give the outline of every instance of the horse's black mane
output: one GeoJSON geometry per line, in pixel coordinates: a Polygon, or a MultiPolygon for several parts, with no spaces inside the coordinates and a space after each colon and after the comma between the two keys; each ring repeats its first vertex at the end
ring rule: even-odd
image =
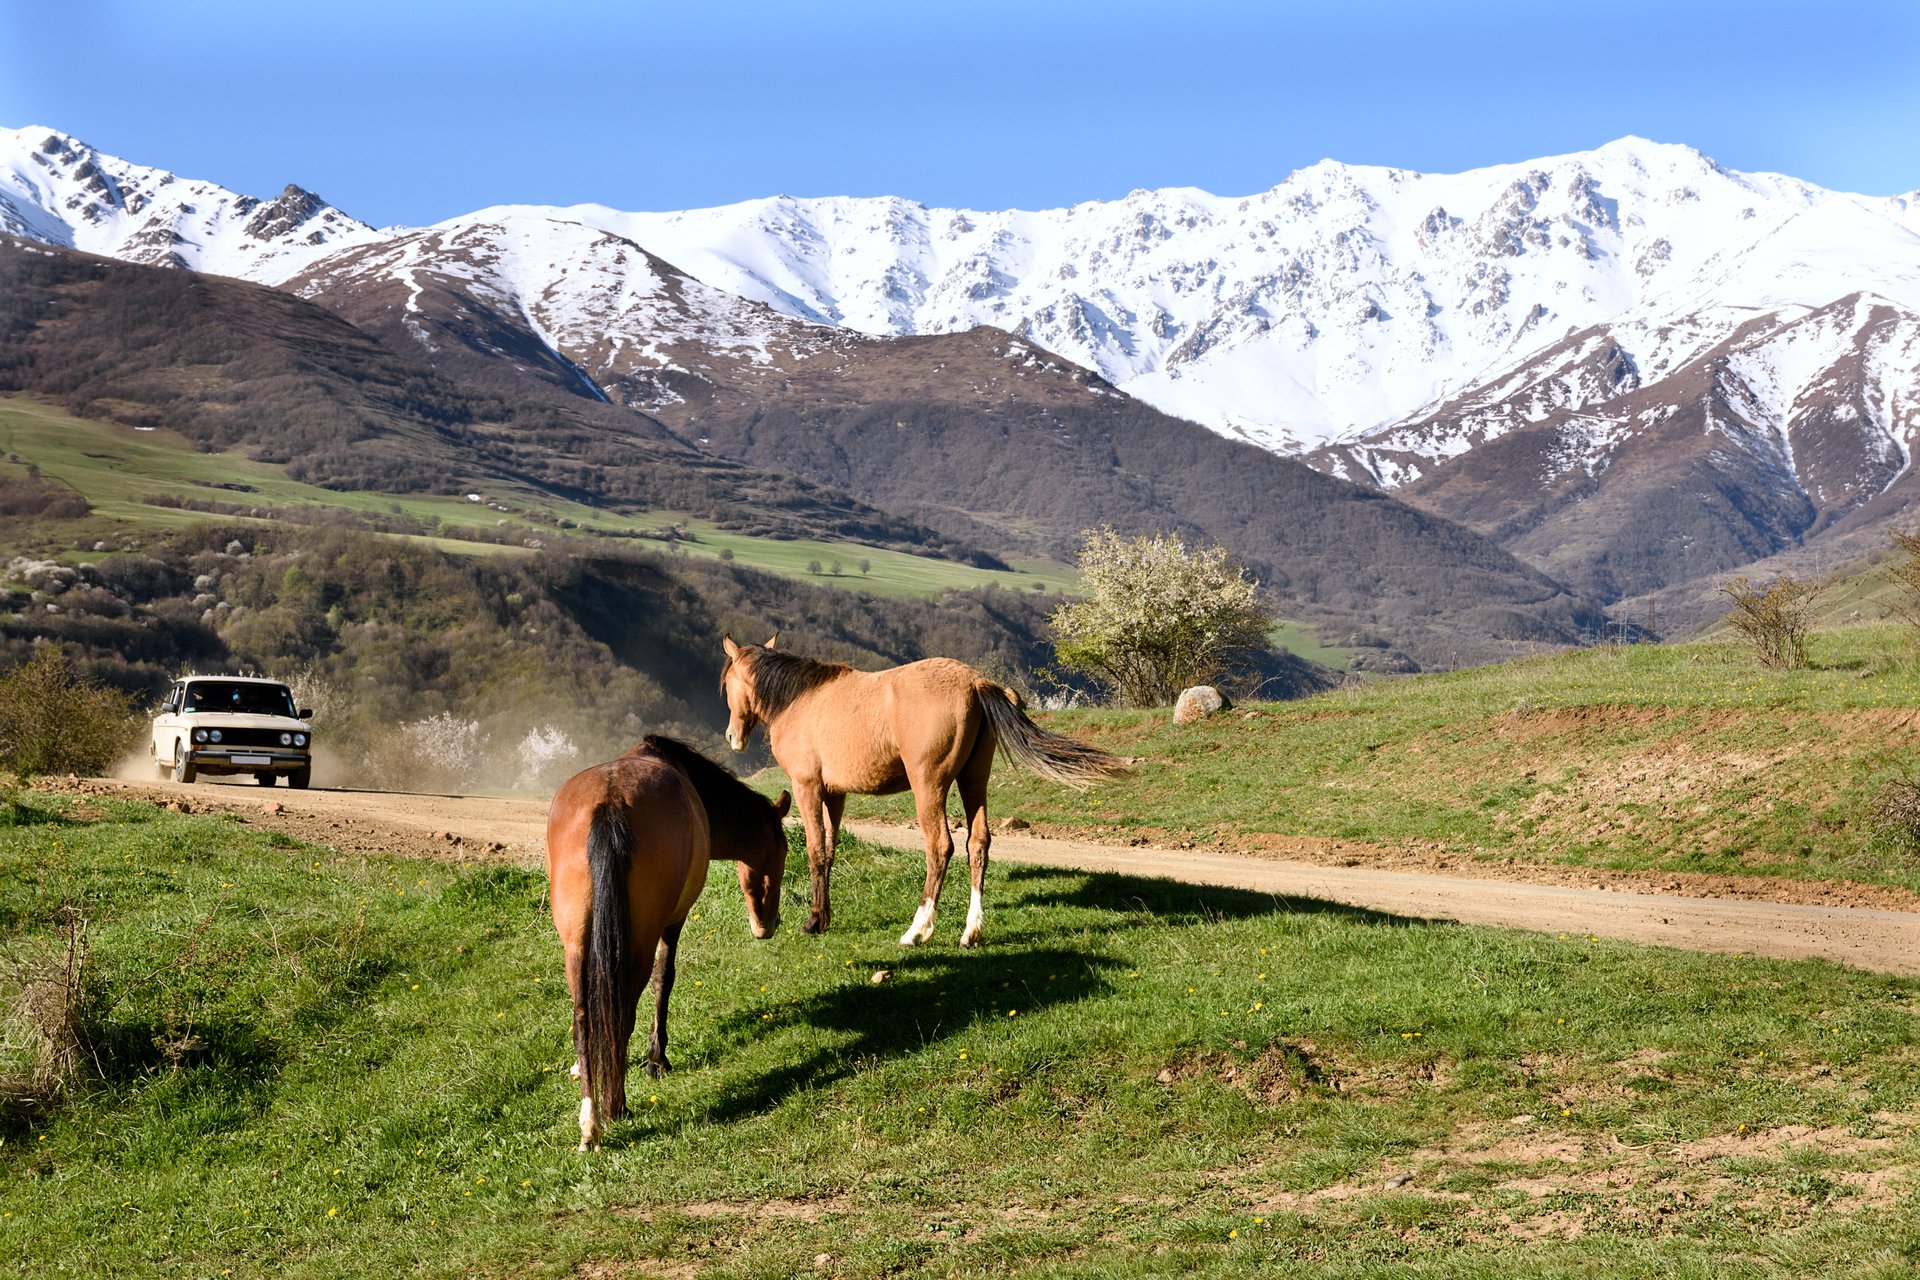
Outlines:
{"type": "Polygon", "coordinates": [[[668,736],[649,734],[628,754],[651,753],[680,769],[690,779],[706,813],[713,839],[711,853],[714,858],[739,858],[741,850],[753,848],[764,830],[778,830],[779,818],[774,803],[734,776],[731,772],[687,743],[668,736]]]}
{"type": "Polygon", "coordinates": [[[811,690],[851,672],[853,668],[845,664],[824,662],[773,649],[756,648],[751,670],[754,690],[762,719],[769,721],[783,712],[799,697],[811,690]]]}
{"type": "Polygon", "coordinates": [[[724,767],[684,741],[662,735],[648,734],[633,752],[648,752],[662,758],[682,770],[692,782],[710,816],[728,813],[749,797],[771,808],[773,803],[736,777],[724,767]]]}

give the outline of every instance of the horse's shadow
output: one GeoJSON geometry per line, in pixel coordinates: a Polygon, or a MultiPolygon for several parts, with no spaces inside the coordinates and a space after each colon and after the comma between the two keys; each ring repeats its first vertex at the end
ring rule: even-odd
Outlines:
{"type": "Polygon", "coordinates": [[[794,1093],[824,1086],[851,1075],[875,1059],[898,1057],[964,1035],[985,1021],[1008,1021],[1011,1010],[1024,1018],[1101,995],[1112,989],[1107,974],[1126,962],[1111,956],[1057,947],[1002,947],[967,954],[929,948],[901,954],[884,985],[854,978],[796,1003],[751,1007],[721,1021],[719,1035],[742,1044],[764,1033],[769,1012],[780,1022],[796,1021],[824,1031],[850,1033],[850,1037],[782,1066],[724,1087],[703,1118],[721,1123],[765,1112],[794,1093]]]}
{"type": "Polygon", "coordinates": [[[1011,905],[1068,907],[1145,916],[1166,923],[1181,924],[1242,919],[1278,914],[1334,916],[1358,923],[1382,927],[1418,927],[1437,923],[1426,918],[1398,915],[1307,896],[1276,894],[1108,872],[1081,872],[1029,865],[1011,867],[1003,879],[1028,890],[1011,905]]]}
{"type": "Polygon", "coordinates": [[[887,981],[876,985],[862,975],[795,1002],[756,1003],[722,1019],[714,1031],[726,1045],[746,1047],[774,1026],[796,1022],[849,1037],[776,1068],[723,1085],[701,1115],[705,1122],[727,1122],[766,1112],[794,1093],[825,1086],[857,1073],[865,1064],[922,1050],[1014,1016],[1029,1017],[1112,993],[1115,971],[1127,972],[1131,962],[1097,949],[1061,946],[1061,927],[1023,929],[1014,924],[1021,906],[1079,909],[1104,918],[1102,928],[1124,929],[1153,921],[1181,925],[1310,913],[1332,915],[1378,927],[1417,927],[1431,922],[1326,901],[1116,874],[1024,866],[1009,869],[1002,882],[1022,892],[1003,896],[988,923],[1012,930],[989,933],[989,946],[978,952],[955,952],[939,944],[900,952],[887,981]]]}

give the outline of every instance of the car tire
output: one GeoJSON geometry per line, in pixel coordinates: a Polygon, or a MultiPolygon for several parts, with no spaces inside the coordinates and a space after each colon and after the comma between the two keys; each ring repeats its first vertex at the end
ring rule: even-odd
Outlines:
{"type": "Polygon", "coordinates": [[[255,780],[258,786],[270,787],[274,786],[276,781],[276,775],[269,772],[264,772],[255,774],[255,780]]]}
{"type": "Polygon", "coordinates": [[[311,779],[311,763],[297,769],[288,774],[289,786],[295,789],[307,789],[311,779]]]}
{"type": "Polygon", "coordinates": [[[173,771],[173,763],[169,760],[160,760],[156,755],[153,763],[158,778],[163,781],[171,779],[173,771]]]}
{"type": "Polygon", "coordinates": [[[171,774],[174,781],[184,784],[193,784],[197,775],[197,770],[190,760],[187,752],[180,742],[175,742],[171,774]]]}

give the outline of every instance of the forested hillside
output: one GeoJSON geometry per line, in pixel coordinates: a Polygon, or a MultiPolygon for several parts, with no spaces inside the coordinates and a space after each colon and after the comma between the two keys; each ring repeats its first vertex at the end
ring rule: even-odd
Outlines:
{"type": "MultiPolygon", "coordinates": [[[[327,747],[366,757],[405,725],[442,715],[477,723],[480,737],[507,744],[543,726],[560,731],[590,758],[624,749],[643,732],[668,731],[714,746],[726,712],[717,690],[722,632],[761,639],[776,629],[795,650],[873,668],[942,652],[1021,684],[1052,657],[1042,633],[1052,597],[993,590],[948,594],[935,601],[884,599],[717,563],[635,551],[491,558],[457,555],[374,535],[309,528],[208,524],[79,566],[21,556],[8,565],[0,591],[0,670],[13,667],[39,642],[62,643],[80,674],[152,698],[181,670],[249,669],[298,681],[327,747]]],[[[479,776],[507,783],[513,771],[483,769],[479,776]]]]}

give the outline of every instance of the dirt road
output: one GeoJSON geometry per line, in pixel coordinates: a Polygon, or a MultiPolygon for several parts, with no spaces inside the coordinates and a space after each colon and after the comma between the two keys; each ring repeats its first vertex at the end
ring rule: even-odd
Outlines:
{"type": "MultiPolygon", "coordinates": [[[[1563,867],[1482,867],[1472,876],[1383,869],[1406,864],[1403,855],[1385,849],[1370,867],[1365,847],[1346,842],[1296,842],[1294,858],[1102,844],[1000,831],[993,840],[994,859],[1082,870],[1116,872],[1345,903],[1400,915],[1563,933],[1582,933],[1640,943],[1787,958],[1818,957],[1868,970],[1920,975],[1920,904],[1901,892],[1771,881],[1741,884],[1738,899],[1644,890],[1660,884],[1711,890],[1711,883],[1663,875],[1575,872],[1563,867]],[[1773,886],[1784,901],[1754,900],[1755,887],[1773,886]],[[1837,892],[1843,901],[1876,905],[1827,905],[1837,892]],[[1572,877],[1607,887],[1570,884],[1572,877]]],[[[195,811],[232,811],[257,824],[338,849],[464,860],[506,859],[534,863],[543,856],[544,800],[336,790],[261,789],[250,786],[84,780],[57,784],[57,790],[135,795],[195,811]]],[[[901,847],[917,860],[921,843],[917,829],[853,822],[849,827],[864,839],[901,847]]]]}

